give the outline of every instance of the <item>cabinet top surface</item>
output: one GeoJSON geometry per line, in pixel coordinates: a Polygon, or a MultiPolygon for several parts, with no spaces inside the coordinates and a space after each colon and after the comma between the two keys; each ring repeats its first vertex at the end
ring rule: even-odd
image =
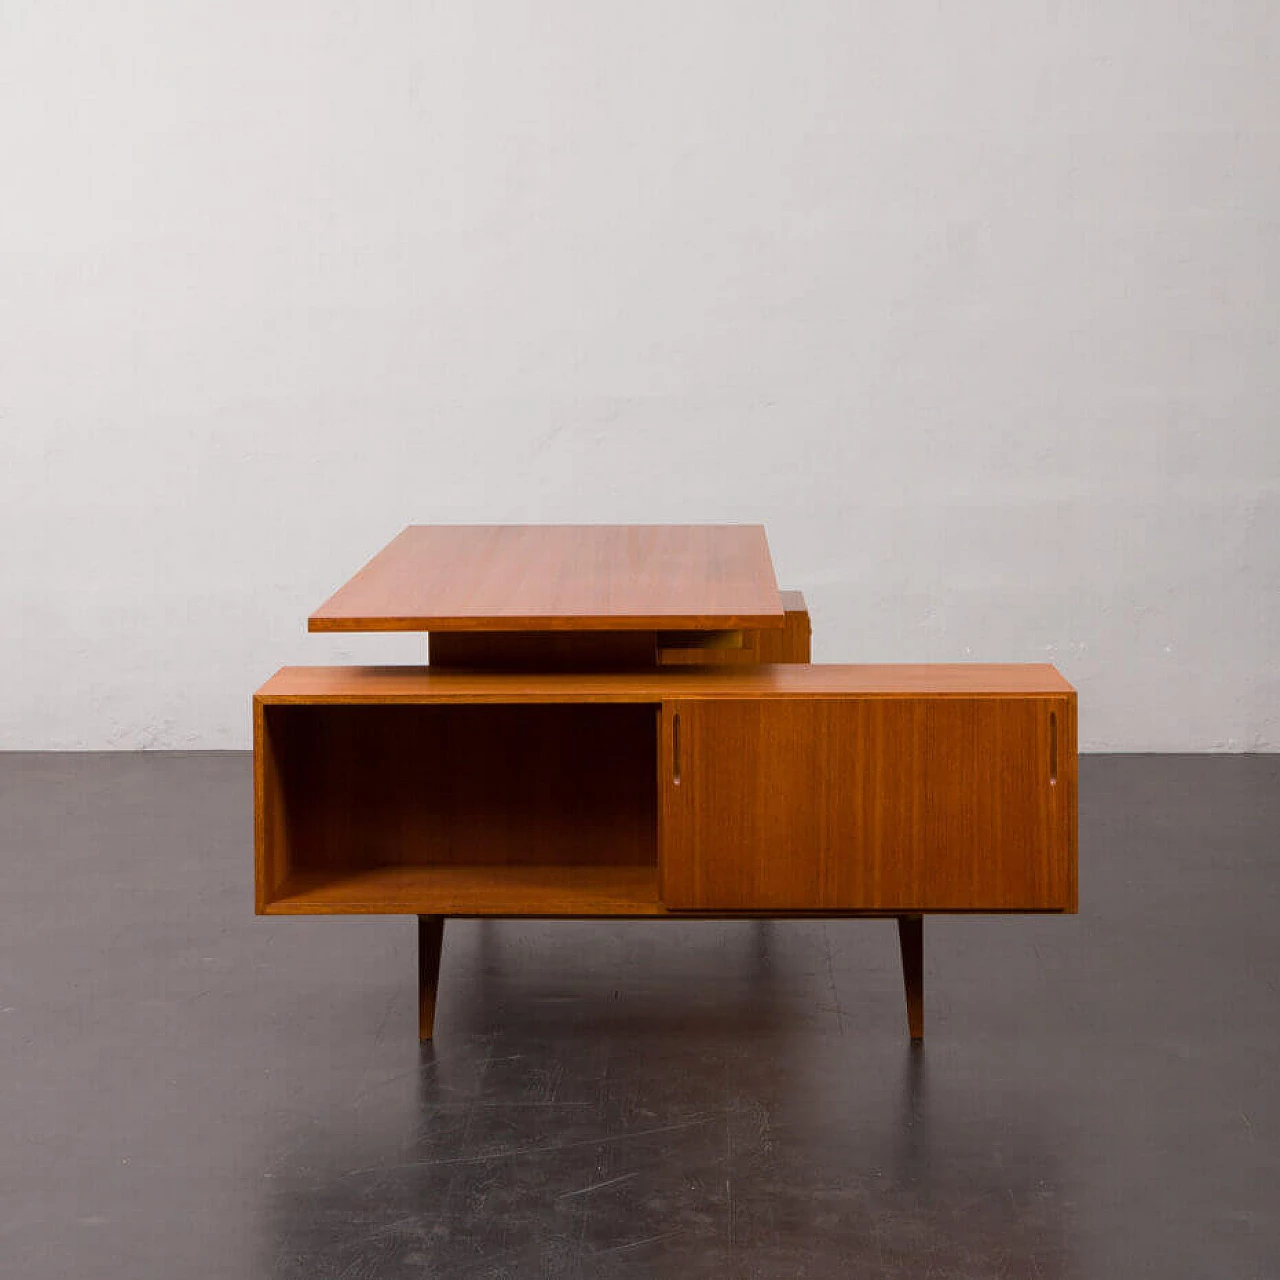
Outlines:
{"type": "Polygon", "coordinates": [[[731,699],[885,697],[1013,697],[1070,695],[1075,691],[1053,666],[1046,664],[835,665],[779,664],[745,668],[692,668],[622,673],[499,673],[409,666],[369,667],[284,667],[257,692],[262,703],[369,704],[627,702],[731,699]]]}
{"type": "Polygon", "coordinates": [[[409,526],[326,601],[309,619],[310,631],[589,630],[706,629],[783,626],[784,611],[762,525],[501,525],[479,526],[409,526]]]}

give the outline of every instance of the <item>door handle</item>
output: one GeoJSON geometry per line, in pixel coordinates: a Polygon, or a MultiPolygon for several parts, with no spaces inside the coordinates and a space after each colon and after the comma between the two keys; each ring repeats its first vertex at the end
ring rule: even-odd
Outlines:
{"type": "Polygon", "coordinates": [[[675,786],[681,786],[681,749],[680,716],[678,712],[672,714],[672,781],[675,786]]]}

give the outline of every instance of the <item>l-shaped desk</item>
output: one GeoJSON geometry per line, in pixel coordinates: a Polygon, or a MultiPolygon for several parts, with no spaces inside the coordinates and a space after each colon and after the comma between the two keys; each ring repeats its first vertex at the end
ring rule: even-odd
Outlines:
{"type": "Polygon", "coordinates": [[[423,667],[286,667],[254,695],[256,910],[262,914],[405,913],[419,917],[419,1037],[432,1037],[444,921],[448,916],[704,918],[767,916],[896,916],[912,1039],[923,1036],[923,915],[932,912],[1076,912],[1076,693],[1053,667],[1039,664],[811,665],[809,615],[798,592],[778,592],[763,529],[755,526],[425,526],[408,528],[310,618],[311,631],[427,631],[430,661],[423,667]]]}

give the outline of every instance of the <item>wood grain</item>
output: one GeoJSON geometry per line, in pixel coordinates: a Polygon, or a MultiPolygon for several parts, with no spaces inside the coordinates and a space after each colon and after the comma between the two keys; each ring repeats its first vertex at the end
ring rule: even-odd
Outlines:
{"type": "Polygon", "coordinates": [[[776,667],[585,675],[335,668],[285,670],[255,700],[256,901],[259,912],[664,916],[675,910],[727,914],[814,912],[829,914],[1076,909],[1076,712],[1074,691],[1049,667],[776,667]],[[681,721],[678,787],[673,728],[681,721]]]}
{"type": "Polygon", "coordinates": [[[1074,779],[1070,695],[1002,698],[936,697],[706,701],[674,701],[664,704],[661,734],[659,842],[663,901],[674,910],[857,909],[904,910],[1074,910],[1074,779]],[[1059,776],[1051,779],[1051,715],[1058,740],[1059,776]]]}
{"type": "Polygon", "coordinates": [[[763,527],[754,525],[530,526],[409,526],[315,611],[308,624],[311,631],[624,630],[782,627],[783,610],[763,527]]]}
{"type": "Polygon", "coordinates": [[[657,891],[656,865],[570,866],[548,864],[497,866],[433,866],[411,865],[371,867],[343,872],[300,872],[288,879],[263,914],[437,914],[445,916],[537,916],[568,917],[665,916],[657,891]]]}
{"type": "Polygon", "coordinates": [[[436,670],[426,667],[285,667],[254,695],[262,703],[369,704],[596,702],[657,702],[670,699],[789,699],[861,697],[999,697],[1068,694],[1074,691],[1053,666],[1042,664],[809,665],[785,663],[724,670],[706,668],[590,673],[539,672],[513,673],[436,670]]]}
{"type": "Polygon", "coordinates": [[[811,625],[802,593],[796,591],[780,592],[784,610],[784,626],[761,629],[672,631],[439,631],[428,634],[428,660],[430,667],[515,672],[572,672],[634,671],[657,666],[740,665],[781,662],[809,662],[811,625]]]}
{"type": "Polygon", "coordinates": [[[383,867],[546,865],[585,867],[656,863],[656,710],[646,705],[485,705],[471,706],[266,706],[261,723],[274,748],[268,812],[278,816],[262,830],[263,902],[282,896],[282,882],[312,873],[331,878],[383,867]]]}
{"type": "Polygon", "coordinates": [[[255,907],[259,914],[276,894],[289,866],[290,854],[290,832],[284,809],[284,788],[280,768],[281,743],[285,731],[262,703],[255,701],[253,719],[253,752],[255,832],[255,907]]]}
{"type": "Polygon", "coordinates": [[[1065,845],[1067,862],[1067,901],[1064,910],[1075,914],[1078,909],[1078,699],[1074,692],[1057,707],[1053,726],[1059,750],[1051,800],[1051,826],[1065,825],[1066,833],[1065,845]]]}
{"type": "Polygon", "coordinates": [[[784,609],[784,627],[755,632],[755,648],[758,660],[763,663],[809,663],[811,659],[811,620],[803,594],[795,589],[780,592],[784,609]]]}

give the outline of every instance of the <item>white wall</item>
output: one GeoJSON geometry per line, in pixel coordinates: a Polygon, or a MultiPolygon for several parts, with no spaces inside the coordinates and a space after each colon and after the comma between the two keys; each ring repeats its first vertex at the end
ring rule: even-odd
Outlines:
{"type": "Polygon", "coordinates": [[[819,660],[1054,660],[1082,691],[1081,746],[1094,749],[1279,749],[1280,736],[1280,7],[1266,0],[941,3],[832,0],[505,0],[444,2],[0,0],[0,740],[6,748],[244,747],[250,691],[280,663],[415,658],[417,637],[307,637],[308,611],[406,522],[764,520],[781,580],[808,593],[819,660]]]}

